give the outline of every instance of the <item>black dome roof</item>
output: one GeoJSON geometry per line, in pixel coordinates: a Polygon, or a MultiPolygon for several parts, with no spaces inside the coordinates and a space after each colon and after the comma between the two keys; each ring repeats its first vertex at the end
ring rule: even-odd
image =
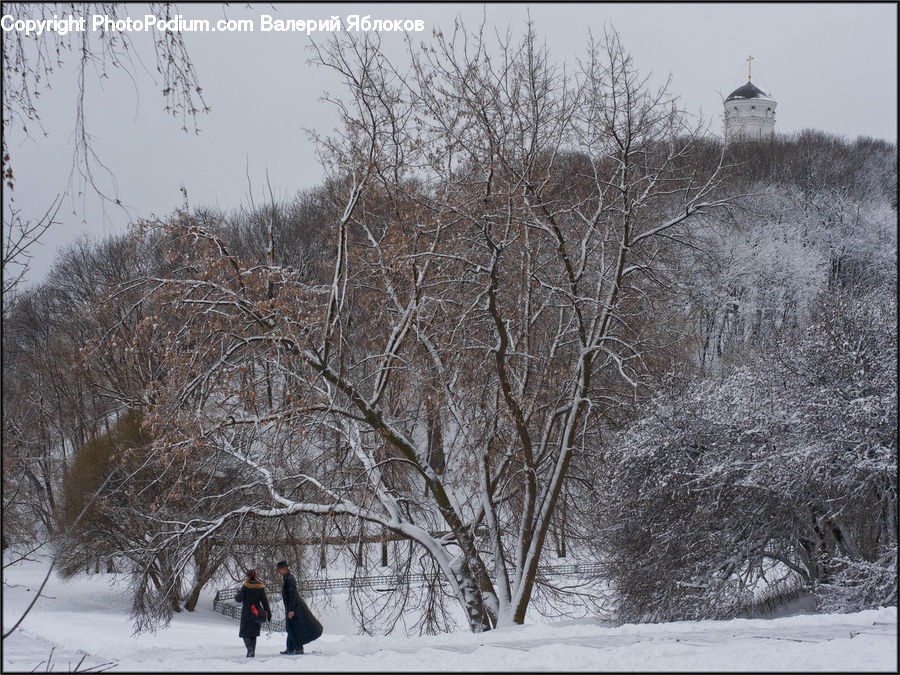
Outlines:
{"type": "Polygon", "coordinates": [[[733,91],[726,99],[726,101],[740,98],[744,99],[759,98],[767,95],[750,82],[733,91]]]}

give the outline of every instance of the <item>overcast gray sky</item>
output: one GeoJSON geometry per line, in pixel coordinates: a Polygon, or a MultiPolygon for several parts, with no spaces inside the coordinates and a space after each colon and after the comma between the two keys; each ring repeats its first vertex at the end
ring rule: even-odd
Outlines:
{"type": "MultiPolygon", "coordinates": [[[[200,135],[182,133],[179,122],[163,113],[163,100],[149,73],[140,73],[136,84],[120,73],[88,86],[88,123],[98,155],[115,176],[118,194],[129,211],[99,207],[96,198],[68,195],[55,225],[35,253],[29,281],[38,281],[48,270],[56,250],[84,232],[95,238],[125,231],[128,222],[141,217],[164,216],[182,203],[181,186],[187,188],[191,206],[215,206],[229,210],[249,203],[249,184],[259,200],[268,177],[277,199],[318,184],[322,175],[304,127],[327,133],[335,127],[332,109],[318,100],[324,89],[340,93],[331,75],[306,64],[310,40],[305,34],[259,32],[263,13],[282,19],[357,15],[423,20],[426,30],[413,36],[427,41],[433,28],[450,28],[456,16],[474,28],[485,13],[488,24],[522,33],[529,10],[538,34],[545,39],[555,60],[573,62],[584,48],[588,29],[599,35],[607,23],[616,29],[638,68],[660,80],[671,74],[671,87],[688,111],[713,121],[712,128],[720,132],[722,99],[747,81],[747,57],[752,54],[753,82],[778,101],[776,132],[789,133],[812,127],[853,139],[861,135],[897,140],[897,5],[893,3],[751,4],[621,3],[407,4],[345,3],[235,6],[178,4],[183,18],[253,18],[256,32],[189,33],[186,41],[212,112],[200,117],[200,135]]],[[[8,136],[16,174],[16,190],[4,192],[4,209],[10,209],[10,197],[24,217],[38,218],[57,194],[70,191],[75,84],[70,71],[63,70],[51,81],[52,89],[39,99],[46,137],[28,139],[13,131],[8,136]]],[[[389,54],[403,58],[402,37],[394,32],[380,35],[389,54]]],[[[150,35],[134,34],[135,44],[151,49],[150,35]]],[[[147,12],[144,5],[129,5],[130,16],[141,17],[147,12]]],[[[154,60],[146,50],[144,60],[151,72],[154,60]]]]}

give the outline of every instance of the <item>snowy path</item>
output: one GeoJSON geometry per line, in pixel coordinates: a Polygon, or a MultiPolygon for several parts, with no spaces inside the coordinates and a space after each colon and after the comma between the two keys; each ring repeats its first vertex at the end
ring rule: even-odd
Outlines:
{"type": "MultiPolygon", "coordinates": [[[[52,647],[52,669],[68,671],[87,653],[83,667],[113,662],[115,671],[501,671],[649,670],[656,671],[897,671],[897,628],[896,607],[844,615],[802,615],[772,619],[690,622],[614,627],[590,620],[516,626],[479,635],[466,632],[424,637],[365,637],[352,634],[345,616],[323,613],[326,635],[308,647],[310,654],[292,657],[277,655],[283,647],[283,633],[262,634],[255,659],[244,659],[236,622],[211,611],[211,598],[203,598],[197,612],[178,615],[170,627],[155,634],[131,635],[127,598],[98,575],[65,583],[54,577],[21,628],[3,643],[3,671],[43,671],[52,647]]],[[[4,569],[3,622],[6,631],[19,617],[40,583],[45,564],[25,563],[4,569]]]]}

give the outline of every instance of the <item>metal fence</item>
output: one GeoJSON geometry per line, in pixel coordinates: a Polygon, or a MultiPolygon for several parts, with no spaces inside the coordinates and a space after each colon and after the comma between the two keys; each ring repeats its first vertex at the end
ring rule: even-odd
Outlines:
{"type": "MultiPolygon", "coordinates": [[[[214,597],[213,606],[214,611],[234,619],[240,620],[242,605],[233,601],[238,589],[220,589],[214,597]]],[[[270,605],[272,612],[272,620],[262,625],[266,629],[283,632],[285,631],[284,618],[276,618],[276,615],[283,615],[283,610],[277,605],[271,602],[270,605]]],[[[267,597],[273,597],[272,591],[267,589],[267,597]]]]}
{"type": "MultiPolygon", "coordinates": [[[[382,575],[359,577],[324,579],[307,579],[296,582],[300,593],[335,589],[366,586],[384,590],[393,590],[399,586],[423,584],[430,579],[426,574],[407,574],[405,575],[382,575]]],[[[538,577],[569,576],[591,576],[599,573],[601,565],[595,563],[547,566],[539,566],[537,571],[538,577]]],[[[241,606],[233,601],[238,588],[218,589],[214,598],[213,609],[217,612],[236,619],[240,618],[241,606]]],[[[284,620],[275,616],[284,614],[279,603],[270,602],[272,606],[273,620],[263,625],[271,630],[284,631],[284,620]]],[[[280,598],[280,589],[266,589],[269,598],[280,598]]],[[[515,571],[508,568],[507,573],[511,576],[515,571]]],[[[446,583],[446,578],[441,574],[441,583],[446,583]]]]}

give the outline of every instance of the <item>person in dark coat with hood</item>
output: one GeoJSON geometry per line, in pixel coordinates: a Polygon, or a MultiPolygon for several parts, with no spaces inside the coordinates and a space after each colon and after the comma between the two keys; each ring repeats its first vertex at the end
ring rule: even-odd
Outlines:
{"type": "Polygon", "coordinates": [[[242,603],[239,635],[243,640],[247,650],[247,657],[254,657],[257,638],[261,631],[261,623],[271,619],[271,609],[265,591],[265,585],[259,580],[255,569],[248,569],[245,580],[235,596],[234,601],[242,603]]]}
{"type": "Polygon", "coordinates": [[[311,612],[303,599],[299,594],[296,581],[286,561],[279,561],[276,566],[283,579],[282,596],[285,609],[285,626],[287,634],[287,641],[286,650],[279,653],[291,655],[304,653],[304,644],[311,642],[321,636],[324,628],[311,612]]]}

